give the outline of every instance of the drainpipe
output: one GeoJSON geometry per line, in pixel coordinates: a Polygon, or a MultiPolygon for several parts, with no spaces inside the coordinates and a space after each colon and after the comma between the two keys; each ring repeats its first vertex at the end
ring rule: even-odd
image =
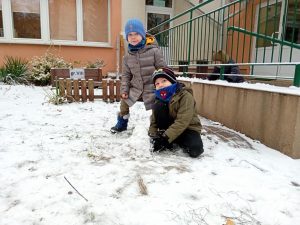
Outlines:
{"type": "Polygon", "coordinates": [[[120,62],[119,64],[120,58],[120,35],[117,36],[116,52],[117,56],[116,54],[116,60],[117,58],[116,63],[116,72],[117,70],[116,78],[119,79],[120,64],[119,66],[120,62]]]}

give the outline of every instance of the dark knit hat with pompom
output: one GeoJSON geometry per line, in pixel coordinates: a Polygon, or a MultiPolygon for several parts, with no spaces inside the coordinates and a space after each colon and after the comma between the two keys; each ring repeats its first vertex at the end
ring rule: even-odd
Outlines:
{"type": "Polygon", "coordinates": [[[152,74],[152,79],[154,84],[156,82],[154,81],[158,78],[163,78],[161,77],[165,78],[173,84],[177,82],[176,79],[175,75],[172,69],[168,67],[164,67],[160,69],[153,72],[155,73],[152,74]]]}

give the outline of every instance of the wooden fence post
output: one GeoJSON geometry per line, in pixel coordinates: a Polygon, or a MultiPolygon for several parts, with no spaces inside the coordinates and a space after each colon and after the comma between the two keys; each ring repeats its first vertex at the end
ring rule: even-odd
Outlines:
{"type": "Polygon", "coordinates": [[[62,98],[63,97],[65,96],[65,92],[64,79],[63,78],[59,78],[59,94],[62,98]]]}
{"type": "Polygon", "coordinates": [[[109,81],[109,96],[110,102],[114,102],[115,97],[114,94],[114,81],[115,80],[111,79],[109,81]]]}
{"type": "Polygon", "coordinates": [[[67,100],[68,102],[72,102],[73,101],[72,92],[72,87],[71,80],[72,79],[68,78],[66,80],[66,88],[67,100]]]}
{"type": "Polygon", "coordinates": [[[102,72],[102,68],[98,68],[99,80],[100,81],[102,81],[103,77],[102,72]]]}
{"type": "Polygon", "coordinates": [[[116,82],[116,101],[119,102],[121,97],[120,91],[121,83],[119,79],[117,79],[116,82]]]}
{"type": "Polygon", "coordinates": [[[81,88],[82,102],[86,102],[87,100],[87,91],[86,80],[84,79],[82,80],[81,81],[81,88]]]}
{"type": "Polygon", "coordinates": [[[88,87],[89,93],[88,91],[89,95],[89,101],[94,101],[94,81],[91,79],[89,79],[88,82],[88,87]]]}
{"type": "Polygon", "coordinates": [[[102,82],[102,87],[103,101],[107,101],[108,96],[107,95],[107,79],[103,79],[102,82]]]}
{"type": "Polygon", "coordinates": [[[74,98],[77,103],[80,99],[79,92],[79,82],[76,78],[76,80],[73,80],[73,84],[74,94],[74,98]]]}

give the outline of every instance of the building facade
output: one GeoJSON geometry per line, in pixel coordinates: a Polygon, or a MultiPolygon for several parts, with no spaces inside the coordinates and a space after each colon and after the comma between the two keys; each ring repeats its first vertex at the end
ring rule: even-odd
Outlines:
{"type": "Polygon", "coordinates": [[[0,64],[2,64],[5,56],[11,56],[20,57],[29,60],[33,57],[43,55],[49,48],[69,62],[76,62],[83,65],[87,62],[102,59],[105,63],[104,72],[117,70],[117,55],[119,35],[121,28],[121,0],[37,0],[0,0],[0,64]]]}

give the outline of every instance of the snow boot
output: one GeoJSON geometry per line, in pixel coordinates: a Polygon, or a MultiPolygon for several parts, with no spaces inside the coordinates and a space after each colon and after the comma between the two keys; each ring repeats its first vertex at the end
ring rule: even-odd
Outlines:
{"type": "Polygon", "coordinates": [[[117,133],[127,130],[128,121],[129,117],[129,114],[122,116],[118,115],[117,120],[117,124],[113,127],[112,127],[110,131],[113,133],[117,133]]]}

